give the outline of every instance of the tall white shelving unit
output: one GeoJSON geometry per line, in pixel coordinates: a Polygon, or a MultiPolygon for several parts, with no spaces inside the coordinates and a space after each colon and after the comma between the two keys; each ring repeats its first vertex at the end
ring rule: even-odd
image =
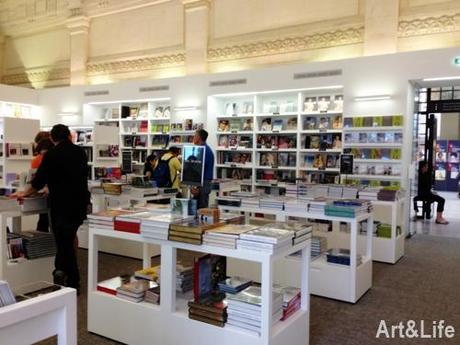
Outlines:
{"type": "Polygon", "coordinates": [[[220,344],[227,345],[239,344],[244,345],[274,345],[281,344],[304,345],[309,343],[309,286],[308,269],[310,254],[310,240],[289,248],[275,255],[246,250],[225,248],[203,245],[194,245],[177,242],[145,239],[141,235],[98,229],[90,229],[88,272],[88,331],[129,344],[149,344],[155,341],[162,344],[213,345],[217,338],[220,344]],[[203,323],[188,318],[187,303],[189,299],[176,296],[176,254],[178,249],[214,254],[258,263],[261,267],[262,309],[262,327],[260,336],[228,325],[222,328],[203,323]],[[142,243],[144,248],[143,267],[149,267],[151,263],[148,253],[148,244],[161,245],[161,294],[160,305],[153,305],[145,302],[135,303],[96,290],[98,279],[98,261],[99,239],[104,237],[115,238],[142,243]],[[276,281],[274,273],[275,261],[300,249],[302,253],[300,269],[301,283],[301,309],[285,321],[279,321],[272,326],[272,284],[276,281]]]}
{"type": "Polygon", "coordinates": [[[7,187],[11,181],[5,181],[10,175],[13,180],[15,175],[17,175],[26,172],[30,169],[30,163],[33,157],[33,142],[35,135],[39,132],[40,128],[39,120],[31,119],[14,118],[10,117],[5,117],[0,119],[0,136],[1,140],[0,149],[0,166],[2,174],[1,173],[0,185],[7,187]]]}
{"type": "Polygon", "coordinates": [[[343,101],[335,102],[336,97],[342,97],[343,88],[339,88],[319,91],[286,91],[263,93],[251,93],[235,95],[208,96],[208,127],[211,133],[215,131],[215,136],[210,136],[211,145],[216,147],[217,177],[242,179],[242,184],[253,190],[259,186],[281,185],[289,181],[294,182],[296,178],[308,178],[319,173],[329,174],[337,176],[332,182],[339,182],[339,156],[342,152],[342,117],[343,101]],[[313,135],[319,138],[331,137],[329,147],[320,147],[306,148],[306,138],[313,135]],[[307,99],[314,98],[319,101],[323,96],[330,99],[329,109],[320,112],[317,105],[312,108],[307,105],[307,99]],[[307,155],[314,156],[321,155],[324,160],[324,165],[320,167],[305,166],[307,155]],[[279,160],[272,162],[264,162],[267,153],[276,154],[279,160]],[[310,130],[306,128],[307,117],[315,122],[310,130]],[[335,133],[339,138],[336,147],[332,148],[335,133]],[[244,162],[233,160],[233,156],[245,157],[244,162]],[[326,157],[330,158],[334,166],[327,166],[326,157]],[[319,128],[320,120],[325,122],[324,128],[319,128]],[[274,139],[277,145],[271,145],[274,139]],[[281,137],[283,144],[279,145],[281,137]],[[266,125],[271,122],[271,127],[266,125]]]}

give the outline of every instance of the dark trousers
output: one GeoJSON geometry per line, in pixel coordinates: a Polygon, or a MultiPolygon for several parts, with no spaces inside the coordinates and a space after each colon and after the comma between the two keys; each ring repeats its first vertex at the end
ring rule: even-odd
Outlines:
{"type": "Polygon", "coordinates": [[[36,230],[40,232],[49,232],[49,217],[47,213],[42,213],[44,214],[39,214],[39,218],[37,224],[36,230]]]}
{"type": "Polygon", "coordinates": [[[208,208],[209,204],[209,195],[211,191],[211,181],[209,180],[204,180],[203,185],[202,187],[199,187],[199,194],[193,198],[197,200],[197,209],[206,208],[208,208]]]}
{"type": "Polygon", "coordinates": [[[75,245],[76,234],[81,222],[70,221],[66,221],[62,219],[52,217],[52,228],[55,238],[57,253],[56,251],[55,264],[55,270],[63,271],[67,277],[67,286],[75,288],[79,288],[80,278],[75,245]]]}
{"type": "Polygon", "coordinates": [[[434,193],[430,193],[428,194],[422,195],[418,195],[413,199],[414,209],[417,213],[418,209],[417,204],[418,201],[425,201],[429,203],[437,202],[437,212],[442,212],[444,211],[445,199],[438,195],[432,194],[434,193]]]}

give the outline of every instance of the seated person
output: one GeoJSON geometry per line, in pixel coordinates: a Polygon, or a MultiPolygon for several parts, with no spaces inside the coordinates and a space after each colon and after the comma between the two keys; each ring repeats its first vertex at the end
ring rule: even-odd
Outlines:
{"type": "Polygon", "coordinates": [[[448,224],[449,222],[443,218],[443,214],[445,202],[445,199],[431,191],[431,178],[428,167],[428,163],[424,160],[420,165],[418,181],[418,195],[414,197],[413,202],[415,213],[414,221],[417,219],[417,211],[418,213],[417,201],[425,201],[430,203],[437,202],[437,214],[435,222],[438,224],[448,224]]]}

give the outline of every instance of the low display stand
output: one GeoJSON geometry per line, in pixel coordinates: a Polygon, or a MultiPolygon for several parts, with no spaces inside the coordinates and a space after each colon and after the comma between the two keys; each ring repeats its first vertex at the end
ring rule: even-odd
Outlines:
{"type": "MultiPolygon", "coordinates": [[[[213,345],[217,342],[222,345],[279,345],[283,344],[304,345],[309,343],[309,281],[307,268],[310,260],[310,240],[283,250],[273,255],[249,250],[224,248],[205,245],[195,245],[177,242],[146,239],[140,235],[100,229],[90,228],[89,241],[88,279],[88,331],[128,344],[160,344],[213,345]],[[256,262],[262,266],[261,281],[262,285],[261,336],[227,325],[222,328],[189,319],[187,315],[187,303],[189,299],[176,297],[176,257],[177,249],[196,251],[256,262]],[[144,302],[134,303],[97,290],[98,276],[98,258],[99,240],[104,237],[118,238],[123,240],[141,242],[144,247],[144,254],[147,253],[147,244],[161,245],[161,297],[159,306],[144,302]],[[301,309],[285,321],[281,321],[272,326],[272,294],[274,278],[274,264],[277,260],[300,250],[302,254],[299,261],[301,281],[301,309]]],[[[149,267],[151,263],[149,255],[144,255],[143,268],[149,267]]]]}

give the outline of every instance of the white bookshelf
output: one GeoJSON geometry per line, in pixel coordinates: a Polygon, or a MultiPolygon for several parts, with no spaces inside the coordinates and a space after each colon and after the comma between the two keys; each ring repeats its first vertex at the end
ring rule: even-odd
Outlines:
{"type": "Polygon", "coordinates": [[[213,345],[217,338],[222,345],[240,344],[245,345],[279,345],[284,344],[303,345],[309,343],[309,284],[308,269],[310,253],[310,240],[273,255],[248,250],[232,249],[203,245],[194,245],[177,242],[145,239],[141,235],[98,229],[90,229],[88,271],[88,331],[125,343],[148,343],[161,334],[161,343],[170,344],[213,345]],[[262,283],[262,327],[260,336],[232,326],[218,327],[189,319],[187,311],[187,302],[192,296],[176,296],[176,254],[178,249],[203,252],[258,263],[262,268],[262,273],[258,280],[262,283]],[[97,291],[98,273],[98,260],[99,240],[106,237],[143,243],[144,257],[143,267],[151,266],[150,257],[147,253],[149,244],[161,245],[161,294],[160,305],[152,305],[144,302],[133,303],[102,292],[97,291]],[[274,264],[283,257],[299,250],[303,253],[300,262],[301,292],[301,309],[285,321],[279,321],[272,327],[272,285],[275,281],[274,264]]]}
{"type": "Polygon", "coordinates": [[[342,94],[343,90],[339,87],[337,90],[324,92],[300,91],[285,91],[265,93],[251,93],[235,95],[220,95],[208,97],[208,128],[216,134],[210,137],[217,153],[217,177],[234,177],[250,179],[254,191],[258,178],[267,174],[263,171],[269,170],[273,171],[279,181],[288,180],[295,181],[295,179],[313,175],[318,176],[326,173],[336,177],[333,182],[338,182],[339,170],[339,157],[342,152],[342,146],[335,148],[323,148],[305,149],[305,137],[313,135],[320,136],[342,136],[342,111],[330,110],[337,105],[335,101],[331,101],[329,111],[317,111],[309,112],[305,111],[307,97],[319,99],[323,96],[333,99],[342,94]],[[328,155],[335,160],[334,166],[326,169],[304,169],[303,162],[307,154],[324,154],[325,162],[328,155]],[[232,155],[231,152],[240,153],[244,152],[250,155],[253,170],[241,173],[235,171],[237,164],[224,164],[229,160],[238,159],[238,155],[232,155]],[[269,168],[260,164],[264,155],[271,153],[285,160],[295,160],[294,166],[283,166],[278,163],[269,168]],[[262,145],[257,145],[258,137],[264,138],[273,137],[279,142],[279,138],[283,136],[283,142],[295,142],[294,147],[284,148],[262,145]],[[250,139],[249,147],[235,149],[231,147],[234,141],[238,141],[250,139]],[[318,125],[313,129],[304,128],[308,116],[317,120],[318,125]],[[320,119],[327,119],[328,128],[318,129],[320,119]],[[249,125],[252,130],[245,130],[249,125]],[[269,121],[272,126],[266,126],[269,121]]]}
{"type": "Polygon", "coordinates": [[[367,114],[358,116],[348,116],[344,117],[344,138],[343,143],[344,151],[353,154],[354,158],[354,169],[353,174],[346,176],[347,181],[352,181],[360,183],[366,179],[371,186],[376,186],[388,184],[394,184],[401,185],[403,178],[402,164],[403,140],[403,117],[401,114],[381,115],[373,115],[367,114]]]}
{"type": "Polygon", "coordinates": [[[27,173],[30,168],[30,164],[33,157],[33,142],[36,135],[40,130],[40,120],[30,119],[6,117],[0,119],[0,135],[1,139],[0,150],[1,154],[0,169],[1,174],[0,181],[0,186],[9,187],[10,183],[6,181],[7,177],[11,175],[11,180],[16,175],[23,173],[27,173]]]}

